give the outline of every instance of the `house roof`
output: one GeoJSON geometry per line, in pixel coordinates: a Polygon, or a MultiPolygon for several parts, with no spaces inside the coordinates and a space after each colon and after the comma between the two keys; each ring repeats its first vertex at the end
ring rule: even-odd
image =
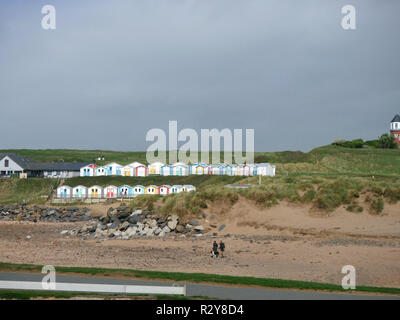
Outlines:
{"type": "Polygon", "coordinates": [[[2,153],[0,156],[0,160],[7,156],[25,170],[38,171],[80,171],[80,168],[89,164],[90,163],[74,162],[39,162],[33,159],[25,157],[15,153],[2,153]]]}
{"type": "Polygon", "coordinates": [[[75,162],[48,162],[46,163],[38,163],[38,168],[40,168],[36,170],[51,171],[80,171],[80,167],[81,168],[87,165],[89,163],[75,162]]]}
{"type": "Polygon", "coordinates": [[[26,158],[18,154],[5,152],[7,153],[1,153],[0,155],[0,159],[1,161],[4,157],[8,157],[11,159],[21,167],[24,169],[29,169],[34,167],[37,163],[36,161],[30,158],[26,158]]]}
{"type": "Polygon", "coordinates": [[[393,118],[391,122],[400,122],[400,117],[397,113],[394,118],[393,118]]]}

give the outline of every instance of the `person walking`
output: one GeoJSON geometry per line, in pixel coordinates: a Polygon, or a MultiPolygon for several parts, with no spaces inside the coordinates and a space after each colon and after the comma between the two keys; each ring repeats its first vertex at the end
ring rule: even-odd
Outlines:
{"type": "Polygon", "coordinates": [[[213,255],[216,259],[217,258],[219,254],[218,249],[218,245],[216,241],[214,239],[212,251],[213,251],[213,255]]]}
{"type": "Polygon", "coordinates": [[[225,257],[224,256],[225,245],[222,241],[222,239],[219,244],[219,248],[221,252],[221,258],[225,257]]]}

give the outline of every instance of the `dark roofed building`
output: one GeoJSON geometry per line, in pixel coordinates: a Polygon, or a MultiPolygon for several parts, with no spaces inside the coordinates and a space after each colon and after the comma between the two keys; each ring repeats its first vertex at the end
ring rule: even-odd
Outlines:
{"type": "Polygon", "coordinates": [[[30,177],[66,178],[74,177],[80,175],[80,168],[89,164],[88,162],[39,162],[33,159],[24,157],[15,153],[0,153],[0,176],[9,176],[16,175],[30,177]]]}

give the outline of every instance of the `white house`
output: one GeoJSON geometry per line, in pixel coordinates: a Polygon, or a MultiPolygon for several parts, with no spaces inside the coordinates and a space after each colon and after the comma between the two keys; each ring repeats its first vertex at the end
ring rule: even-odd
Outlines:
{"type": "Polygon", "coordinates": [[[116,186],[112,185],[111,185],[109,186],[108,186],[103,189],[103,193],[104,197],[109,199],[116,198],[118,195],[118,188],[116,186]]]}
{"type": "Polygon", "coordinates": [[[148,165],[148,174],[153,175],[161,175],[161,168],[166,165],[165,164],[161,162],[155,162],[148,165]]]}
{"type": "Polygon", "coordinates": [[[72,188],[64,185],[65,186],[59,186],[57,189],[57,197],[60,198],[70,198],[72,193],[72,188]]]}
{"type": "Polygon", "coordinates": [[[72,197],[75,198],[87,198],[87,188],[84,186],[81,185],[74,187],[72,191],[72,197]]]}
{"type": "Polygon", "coordinates": [[[60,178],[69,178],[79,176],[81,167],[86,165],[89,163],[67,162],[38,162],[32,159],[24,157],[18,154],[12,153],[2,153],[0,156],[0,177],[8,177],[13,176],[18,177],[22,176],[31,177],[60,178]]]}
{"type": "Polygon", "coordinates": [[[88,198],[102,198],[103,194],[103,188],[99,186],[96,185],[91,187],[88,190],[88,198]]]}

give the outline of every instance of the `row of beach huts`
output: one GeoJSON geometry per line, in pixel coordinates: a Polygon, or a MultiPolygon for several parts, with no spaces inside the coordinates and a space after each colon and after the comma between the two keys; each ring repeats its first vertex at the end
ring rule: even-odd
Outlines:
{"type": "Polygon", "coordinates": [[[220,164],[212,164],[198,163],[191,165],[187,165],[181,162],[178,162],[170,165],[159,162],[153,163],[147,166],[138,162],[134,162],[128,165],[123,166],[117,163],[113,162],[103,166],[99,166],[95,164],[90,164],[85,166],[80,169],[80,176],[110,176],[114,175],[144,177],[150,175],[173,176],[202,175],[217,175],[240,176],[275,176],[275,166],[268,163],[248,164],[228,164],[224,163],[220,164]]]}
{"type": "Polygon", "coordinates": [[[111,185],[106,187],[96,186],[86,187],[81,185],[74,187],[70,187],[66,185],[57,187],[57,198],[61,198],[65,199],[69,198],[84,199],[88,198],[91,199],[102,199],[125,198],[132,198],[137,196],[146,194],[151,195],[161,195],[176,194],[182,192],[196,191],[195,187],[191,185],[164,185],[159,187],[154,185],[145,186],[139,185],[134,186],[124,185],[119,187],[111,185]]]}

